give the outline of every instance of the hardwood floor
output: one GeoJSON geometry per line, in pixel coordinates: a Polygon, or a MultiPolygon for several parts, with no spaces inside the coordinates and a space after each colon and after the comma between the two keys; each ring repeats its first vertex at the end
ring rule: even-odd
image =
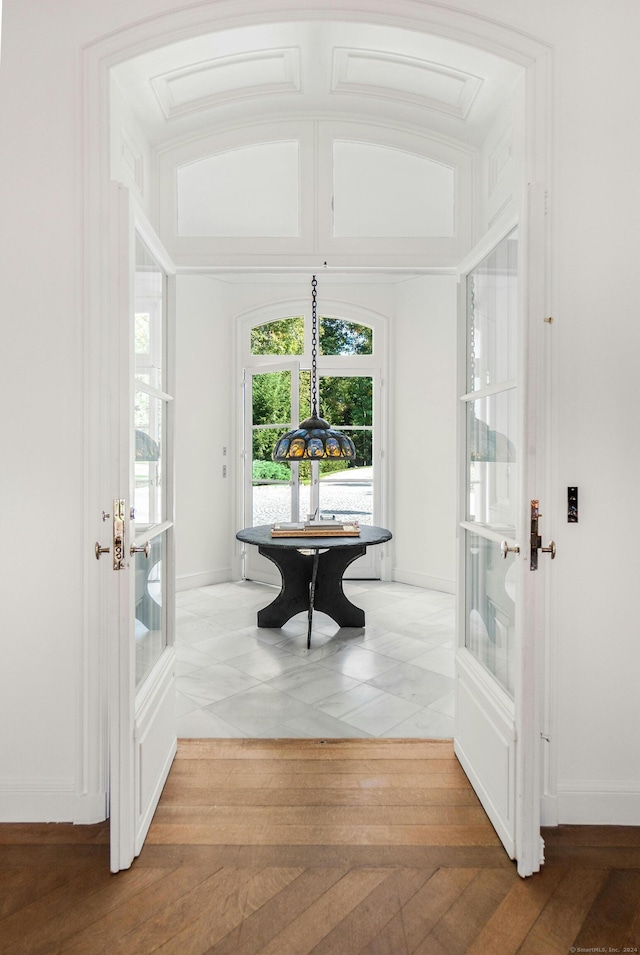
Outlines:
{"type": "Polygon", "coordinates": [[[450,741],[378,740],[290,740],[182,740],[143,852],[130,869],[113,877],[108,870],[108,826],[0,825],[0,951],[5,955],[142,955],[149,952],[206,955],[356,955],[454,955],[467,952],[479,955],[566,955],[570,950],[637,951],[640,944],[640,827],[562,827],[545,830],[546,862],[542,872],[524,881],[517,876],[453,754],[450,741]]]}

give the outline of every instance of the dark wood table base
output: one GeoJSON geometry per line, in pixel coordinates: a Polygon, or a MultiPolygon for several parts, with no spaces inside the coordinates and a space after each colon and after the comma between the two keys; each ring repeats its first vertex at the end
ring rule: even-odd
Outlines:
{"type": "Polygon", "coordinates": [[[309,647],[313,609],[325,613],[341,627],[363,628],[365,624],[365,613],[345,596],[342,585],[342,579],[345,569],[355,560],[366,552],[366,545],[323,551],[315,550],[313,554],[305,554],[295,551],[261,545],[258,549],[260,554],[272,561],[279,568],[282,578],[282,588],[277,597],[266,607],[257,612],[258,627],[280,628],[292,617],[301,612],[309,611],[309,622],[307,646],[309,647]]]}

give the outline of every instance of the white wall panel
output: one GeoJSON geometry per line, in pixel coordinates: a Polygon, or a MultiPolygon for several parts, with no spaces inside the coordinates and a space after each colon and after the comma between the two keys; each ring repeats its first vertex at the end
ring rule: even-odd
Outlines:
{"type": "Polygon", "coordinates": [[[497,223],[521,213],[524,186],[522,178],[524,151],[524,114],[525,80],[522,76],[511,91],[504,108],[494,120],[483,142],[476,167],[475,198],[477,212],[476,235],[478,239],[497,223]]]}
{"type": "Polygon", "coordinates": [[[147,215],[151,216],[152,183],[151,178],[151,156],[149,146],[125,95],[113,78],[110,85],[111,96],[111,177],[126,186],[147,215]]]}
{"type": "Polygon", "coordinates": [[[179,236],[246,237],[276,237],[297,236],[299,232],[299,145],[297,141],[283,141],[246,146],[208,157],[177,168],[177,211],[179,236]]]}
{"type": "Polygon", "coordinates": [[[337,140],[333,142],[333,235],[337,237],[453,237],[455,229],[455,168],[400,149],[368,143],[337,140]]]}

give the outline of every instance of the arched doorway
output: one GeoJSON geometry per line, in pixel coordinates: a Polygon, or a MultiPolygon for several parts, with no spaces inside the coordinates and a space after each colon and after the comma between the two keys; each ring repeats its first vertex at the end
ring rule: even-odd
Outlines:
{"type": "MultiPolygon", "coordinates": [[[[523,176],[520,181],[545,183],[548,139],[545,123],[549,52],[543,45],[496,25],[465,15],[429,6],[417,11],[413,5],[396,5],[392,17],[382,4],[354,4],[347,10],[341,7],[330,14],[336,21],[382,25],[401,24],[422,40],[429,36],[450,36],[477,49],[494,50],[499,43],[506,60],[521,63],[527,75],[523,143],[523,176]]],[[[103,161],[107,147],[107,117],[105,111],[110,68],[130,57],[135,42],[150,50],[171,39],[171,31],[182,28],[181,36],[198,36],[207,24],[216,35],[226,27],[282,22],[292,14],[275,4],[258,13],[250,3],[239,9],[236,3],[232,20],[225,19],[231,8],[217,8],[215,20],[209,8],[174,15],[131,29],[126,36],[114,37],[86,51],[85,64],[88,81],[88,128],[96,133],[93,147],[88,150],[86,169],[89,222],[95,222],[104,206],[105,187],[103,161]]],[[[530,794],[537,780],[537,730],[530,699],[516,703],[515,725],[518,739],[518,778],[530,794]]],[[[333,252],[353,265],[380,264],[375,244],[369,245],[364,256],[354,250],[353,236],[343,236],[335,223],[324,233],[333,252]]],[[[543,260],[526,258],[527,305],[543,302],[545,281],[543,260]]],[[[523,824],[528,832],[518,856],[522,861],[523,875],[538,865],[535,840],[530,837],[535,828],[536,808],[529,799],[530,812],[523,824]]],[[[535,247],[545,235],[538,212],[542,204],[542,192],[534,189],[528,202],[533,211],[527,222],[528,238],[535,247]]],[[[91,332],[99,338],[105,312],[105,293],[101,289],[89,295],[91,332]]],[[[494,194],[509,153],[509,145],[497,146],[489,165],[488,176],[494,194]]],[[[102,240],[90,232],[88,262],[91,275],[105,273],[102,240]]],[[[333,73],[344,94],[354,94],[354,73],[349,78],[349,67],[355,65],[357,58],[333,73]]],[[[316,252],[288,249],[285,235],[278,251],[282,262],[299,252],[298,263],[311,262],[316,256],[316,252]]],[[[299,19],[307,24],[315,19],[326,20],[330,13],[324,8],[321,15],[306,4],[299,11],[299,19]]],[[[203,251],[188,241],[183,246],[184,259],[179,264],[188,268],[203,251]]],[[[133,148],[129,161],[134,186],[139,165],[133,148]]],[[[406,263],[411,262],[406,247],[396,253],[406,263]]],[[[323,216],[316,219],[317,235],[323,235],[323,216]]],[[[398,65],[393,55],[383,62],[394,70],[398,65]]],[[[98,464],[103,448],[96,446],[92,452],[98,464]]],[[[540,686],[530,685],[526,693],[540,694],[540,686]]],[[[257,242],[251,254],[259,258],[262,253],[257,242]]],[[[309,202],[314,194],[313,189],[303,192],[309,202]]],[[[233,263],[226,259],[223,268],[233,267],[233,263]]],[[[495,217],[500,218],[501,208],[495,209],[495,217]]],[[[232,242],[230,256],[237,254],[232,242]]],[[[450,268],[458,263],[449,258],[450,268]]]]}

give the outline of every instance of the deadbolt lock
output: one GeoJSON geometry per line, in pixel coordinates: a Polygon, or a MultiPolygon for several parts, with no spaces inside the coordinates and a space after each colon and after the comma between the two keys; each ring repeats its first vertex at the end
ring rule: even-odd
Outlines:
{"type": "Polygon", "coordinates": [[[530,558],[530,570],[538,570],[538,552],[550,553],[552,561],[556,556],[556,544],[552,540],[547,547],[542,547],[542,538],[538,531],[539,527],[539,519],[542,516],[539,511],[539,500],[531,500],[531,518],[530,543],[531,547],[530,558]]]}
{"type": "MultiPolygon", "coordinates": [[[[125,546],[125,504],[124,500],[113,500],[113,515],[112,531],[113,537],[113,570],[121,570],[126,567],[125,546]]],[[[94,551],[97,561],[103,555],[111,552],[111,546],[103,546],[98,540],[94,547],[94,551]]],[[[111,516],[103,511],[102,516],[103,523],[111,516]]]]}

